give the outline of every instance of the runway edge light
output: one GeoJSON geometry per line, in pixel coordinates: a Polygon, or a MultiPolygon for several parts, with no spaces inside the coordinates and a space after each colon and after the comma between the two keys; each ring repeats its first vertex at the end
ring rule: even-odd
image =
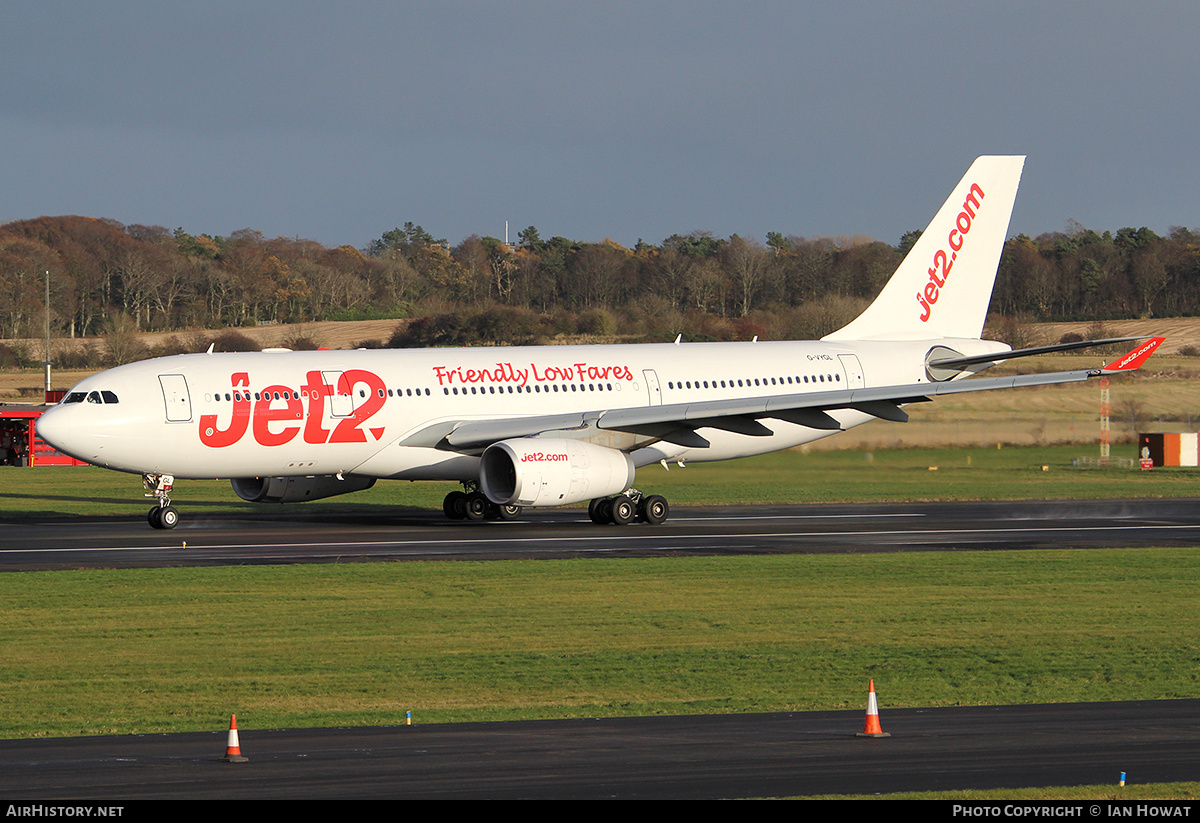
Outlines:
{"type": "Polygon", "coordinates": [[[870,680],[865,726],[864,731],[855,735],[861,737],[870,737],[875,738],[890,737],[890,734],[882,731],[879,717],[877,701],[873,679],[870,680]]]}

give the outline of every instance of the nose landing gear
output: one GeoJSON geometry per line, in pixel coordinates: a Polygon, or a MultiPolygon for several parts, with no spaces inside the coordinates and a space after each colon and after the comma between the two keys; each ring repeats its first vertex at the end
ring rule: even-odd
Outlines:
{"type": "Polygon", "coordinates": [[[178,511],[171,505],[169,493],[173,487],[173,475],[142,475],[144,488],[151,490],[145,496],[156,500],[157,504],[148,511],[147,520],[150,526],[156,529],[174,529],[178,524],[180,516],[178,511]]]}

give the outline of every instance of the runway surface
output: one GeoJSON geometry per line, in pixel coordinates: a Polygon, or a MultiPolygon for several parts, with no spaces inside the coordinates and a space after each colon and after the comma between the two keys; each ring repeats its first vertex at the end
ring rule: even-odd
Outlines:
{"type": "MultiPolygon", "coordinates": [[[[0,796],[10,800],[129,800],[159,798],[729,798],[1115,783],[1122,770],[1138,783],[1200,779],[1200,700],[888,711],[885,690],[881,696],[885,739],[859,739],[864,712],[640,718],[264,732],[241,718],[244,764],[221,763],[226,733],[0,741],[0,796]]],[[[1200,545],[1200,500],[1156,500],[944,503],[676,509],[665,526],[596,526],[578,509],[539,512],[520,522],[451,523],[435,512],[322,515],[297,506],[252,514],[188,515],[174,532],[152,531],[142,519],[80,518],[0,523],[0,570],[561,557],[1074,548],[1200,545]]]]}
{"type": "Polygon", "coordinates": [[[84,518],[0,523],[0,571],[93,567],[97,568],[448,559],[542,558],[549,557],[910,551],[914,550],[1080,548],[1200,545],[1200,500],[1179,498],[1162,500],[1124,500],[813,505],[784,507],[676,508],[665,525],[597,526],[579,509],[536,511],[518,522],[451,522],[437,512],[322,514],[300,507],[272,507],[252,514],[185,514],[181,525],[173,531],[152,530],[142,518],[84,518]]]}
{"type": "Polygon", "coordinates": [[[885,739],[862,739],[864,712],[838,712],[641,718],[258,732],[239,719],[240,748],[248,763],[222,763],[227,738],[221,733],[0,742],[0,795],[7,803],[25,800],[256,799],[287,798],[704,799],[1101,784],[1115,785],[1124,771],[1130,784],[1195,780],[1200,773],[1200,700],[934,709],[880,710],[885,739]]]}

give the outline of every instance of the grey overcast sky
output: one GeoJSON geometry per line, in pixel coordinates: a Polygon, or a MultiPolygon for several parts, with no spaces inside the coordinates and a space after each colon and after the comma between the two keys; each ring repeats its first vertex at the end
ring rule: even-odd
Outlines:
{"type": "Polygon", "coordinates": [[[439,0],[435,2],[224,2],[9,0],[0,16],[0,223],[45,215],[77,214],[225,236],[240,228],[358,247],[409,220],[454,244],[472,234],[499,236],[534,224],[543,237],[657,243],[675,233],[867,236],[891,243],[927,222],[976,154],[1028,154],[1011,232],[1064,231],[1072,220],[1093,229],[1200,227],[1199,3],[1193,0],[1126,2],[727,2],[552,2],[439,0]]]}

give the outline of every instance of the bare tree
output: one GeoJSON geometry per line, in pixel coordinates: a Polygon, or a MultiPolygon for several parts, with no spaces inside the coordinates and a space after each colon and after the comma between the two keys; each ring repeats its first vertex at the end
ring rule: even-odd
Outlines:
{"type": "Polygon", "coordinates": [[[739,297],[739,315],[745,318],[750,312],[754,301],[768,271],[771,254],[763,245],[735,234],[722,248],[721,259],[739,297]]]}

